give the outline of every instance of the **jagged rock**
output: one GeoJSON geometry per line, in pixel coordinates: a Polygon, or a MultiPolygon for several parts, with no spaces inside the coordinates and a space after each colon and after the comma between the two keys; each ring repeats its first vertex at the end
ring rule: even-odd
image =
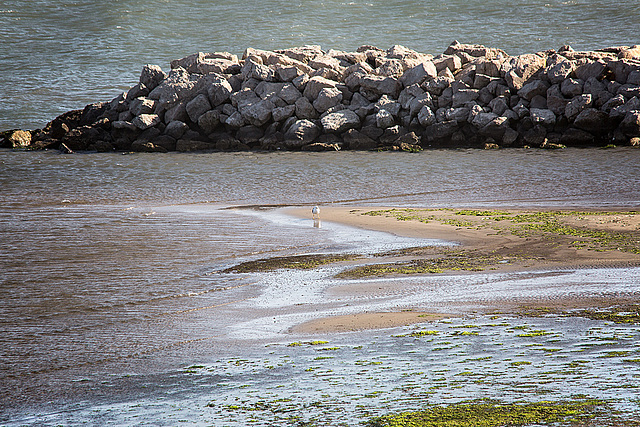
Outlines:
{"type": "Polygon", "coordinates": [[[268,122],[271,118],[271,113],[276,106],[269,100],[258,100],[260,101],[245,103],[239,105],[239,111],[246,122],[256,126],[261,126],[268,122]]]}
{"type": "Polygon", "coordinates": [[[610,120],[608,114],[594,108],[587,108],[578,114],[573,123],[575,127],[594,134],[601,133],[606,133],[610,128],[610,120]]]}
{"type": "Polygon", "coordinates": [[[348,110],[343,110],[332,113],[325,116],[321,119],[321,123],[325,132],[339,134],[345,132],[346,130],[355,128],[360,125],[360,118],[353,111],[346,109],[348,110]]]}
{"type": "Polygon", "coordinates": [[[374,149],[378,146],[375,140],[368,136],[363,134],[355,129],[348,129],[343,136],[344,142],[348,144],[350,150],[369,150],[374,149]]]}
{"type": "Polygon", "coordinates": [[[343,97],[342,92],[338,89],[334,87],[330,87],[328,88],[324,88],[318,93],[317,97],[313,102],[313,106],[319,113],[323,113],[333,107],[337,105],[342,101],[343,97]]]}
{"type": "Polygon", "coordinates": [[[452,107],[456,108],[464,105],[471,101],[477,100],[480,92],[476,89],[460,89],[462,90],[455,91],[452,95],[452,107]]]}
{"type": "Polygon", "coordinates": [[[577,79],[570,78],[563,81],[560,86],[561,92],[565,97],[572,98],[579,96],[583,94],[583,87],[584,81],[577,79]]]}
{"type": "MultiPolygon", "coordinates": [[[[435,65],[432,61],[428,60],[421,63],[411,68],[404,72],[400,78],[400,81],[404,87],[408,87],[414,84],[422,84],[425,80],[429,79],[433,79],[438,76],[438,72],[435,65]]],[[[390,93],[386,92],[388,94],[392,94],[390,93]]]]}
{"type": "Polygon", "coordinates": [[[561,139],[561,144],[568,146],[584,146],[593,145],[595,141],[595,137],[590,133],[580,129],[574,128],[570,128],[563,132],[561,139]]]}
{"type": "MultiPolygon", "coordinates": [[[[478,114],[474,116],[471,122],[471,124],[472,124],[478,128],[481,128],[485,126],[498,117],[496,114],[492,113],[484,113],[484,112],[478,114]]],[[[468,118],[471,118],[471,114],[470,117],[468,118]]]]}
{"type": "Polygon", "coordinates": [[[129,109],[133,116],[137,116],[141,114],[153,114],[158,103],[158,101],[143,97],[139,97],[131,101],[129,109]]]}
{"type": "Polygon", "coordinates": [[[272,118],[274,122],[281,122],[291,117],[295,113],[296,109],[296,105],[288,105],[283,107],[274,108],[272,112],[272,118]]]}
{"type": "Polygon", "coordinates": [[[196,88],[197,79],[191,77],[191,76],[184,68],[178,68],[171,71],[167,77],[155,88],[148,94],[149,98],[157,100],[161,108],[168,109],[180,101],[187,102],[193,99],[195,86],[196,88]]]}
{"type": "Polygon", "coordinates": [[[212,81],[207,90],[208,99],[212,107],[215,107],[227,101],[233,91],[232,87],[228,80],[224,78],[217,78],[212,81]]]}
{"type": "Polygon", "coordinates": [[[372,75],[368,75],[360,79],[360,88],[370,92],[378,96],[384,95],[388,95],[397,100],[397,98],[401,88],[401,84],[397,79],[390,77],[385,77],[372,75]]]}
{"type": "Polygon", "coordinates": [[[295,112],[296,116],[300,119],[315,119],[319,117],[319,115],[309,100],[309,99],[304,96],[297,99],[295,103],[295,112]]]}
{"type": "Polygon", "coordinates": [[[530,115],[531,119],[534,124],[539,124],[548,128],[552,127],[556,124],[557,118],[553,111],[549,109],[545,109],[531,108],[530,111],[530,115]]]}
{"type": "Polygon", "coordinates": [[[236,138],[242,143],[248,145],[255,144],[264,136],[264,132],[261,128],[251,125],[248,126],[245,126],[239,129],[236,134],[236,138]]]}
{"type": "Polygon", "coordinates": [[[559,56],[555,55],[557,57],[557,61],[553,65],[549,66],[546,73],[549,80],[552,84],[557,84],[561,83],[566,79],[570,77],[573,72],[575,68],[574,63],[559,56]]]}
{"type": "Polygon", "coordinates": [[[391,114],[392,116],[396,117],[400,111],[401,107],[400,103],[391,98],[387,95],[383,95],[374,105],[374,108],[376,112],[381,110],[385,110],[391,114]]]}
{"type": "Polygon", "coordinates": [[[505,63],[505,79],[510,88],[517,90],[520,90],[532,77],[546,66],[546,58],[536,54],[524,54],[510,59],[507,66],[505,63]]]}
{"type": "Polygon", "coordinates": [[[298,120],[294,123],[291,126],[285,134],[285,138],[289,146],[298,147],[311,143],[319,136],[320,130],[317,125],[309,120],[303,119],[305,120],[298,120]]]}
{"type": "Polygon", "coordinates": [[[150,91],[154,89],[167,77],[167,74],[163,72],[159,66],[147,64],[143,68],[140,76],[139,83],[150,91]]]}
{"type": "Polygon", "coordinates": [[[122,130],[135,131],[139,129],[136,125],[132,123],[133,122],[118,120],[120,121],[116,121],[112,122],[112,128],[115,129],[122,130]]]}
{"type": "Polygon", "coordinates": [[[180,139],[189,128],[187,124],[179,120],[175,120],[168,123],[165,129],[164,133],[169,136],[176,140],[180,139]]]}
{"type": "MultiPolygon", "coordinates": [[[[213,133],[220,123],[221,114],[220,111],[214,110],[210,110],[200,115],[197,121],[198,125],[203,132],[207,134],[213,133]]],[[[181,135],[173,138],[178,139],[181,135]]],[[[167,133],[166,128],[164,133],[167,133]]],[[[168,128],[171,123],[166,127],[168,128]]]]}
{"type": "Polygon", "coordinates": [[[535,80],[524,85],[517,93],[520,97],[530,101],[536,96],[542,95],[546,95],[547,91],[549,87],[546,83],[540,80],[535,80]]]}
{"type": "Polygon", "coordinates": [[[601,60],[591,62],[587,62],[577,66],[574,71],[575,74],[578,79],[585,81],[590,78],[594,78],[599,80],[603,77],[607,67],[607,63],[601,60]]]}
{"type": "Polygon", "coordinates": [[[165,124],[175,120],[186,122],[189,118],[186,109],[186,103],[180,102],[165,112],[164,117],[165,124]]]}
{"type": "Polygon", "coordinates": [[[635,137],[640,136],[640,111],[636,110],[628,112],[620,124],[620,128],[625,135],[635,137]]]}
{"type": "Polygon", "coordinates": [[[444,121],[446,122],[436,123],[427,127],[425,130],[425,135],[428,140],[434,140],[448,138],[452,136],[459,128],[458,122],[454,121],[444,121]]]}
{"type": "Polygon", "coordinates": [[[318,96],[321,90],[327,88],[336,88],[338,82],[331,80],[319,76],[315,76],[310,78],[305,87],[303,94],[308,100],[313,102],[318,96]]]}
{"type": "Polygon", "coordinates": [[[200,94],[186,104],[186,111],[189,118],[193,123],[197,123],[200,116],[212,108],[207,96],[203,94],[200,94]]]}
{"type": "Polygon", "coordinates": [[[565,115],[570,121],[575,119],[578,115],[582,111],[586,108],[590,107],[592,103],[592,96],[589,94],[585,94],[576,97],[567,104],[565,111],[565,115]]]}
{"type": "Polygon", "coordinates": [[[436,123],[436,118],[434,114],[431,109],[427,106],[423,106],[419,112],[417,118],[421,126],[426,127],[430,126],[436,123]]]}
{"type": "Polygon", "coordinates": [[[161,122],[159,115],[155,114],[142,114],[137,116],[132,120],[132,124],[136,126],[138,129],[143,130],[153,127],[157,125],[161,122]]]}
{"type": "Polygon", "coordinates": [[[392,114],[386,110],[382,109],[376,113],[376,124],[379,128],[384,129],[395,126],[395,120],[392,114]]]}

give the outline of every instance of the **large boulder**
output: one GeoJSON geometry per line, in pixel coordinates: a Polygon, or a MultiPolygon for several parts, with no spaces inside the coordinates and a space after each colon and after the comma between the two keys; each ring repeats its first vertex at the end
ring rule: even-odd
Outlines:
{"type": "Polygon", "coordinates": [[[298,120],[294,123],[291,126],[286,132],[285,137],[288,146],[299,147],[311,143],[319,136],[320,130],[316,124],[309,120],[298,120]]]}
{"type": "Polygon", "coordinates": [[[433,62],[429,60],[421,63],[405,71],[400,78],[400,82],[405,86],[403,87],[408,87],[414,84],[422,84],[425,80],[430,79],[437,77],[438,70],[433,62]]]}
{"type": "Polygon", "coordinates": [[[193,123],[197,123],[200,116],[212,108],[207,96],[203,94],[200,94],[186,104],[186,111],[189,118],[193,123]]]}
{"type": "Polygon", "coordinates": [[[370,92],[378,96],[387,95],[397,99],[401,88],[401,84],[396,78],[371,75],[369,75],[360,79],[360,88],[370,92]]]}
{"type": "Polygon", "coordinates": [[[271,118],[271,113],[276,106],[269,100],[261,100],[257,102],[247,103],[239,106],[239,110],[246,122],[256,126],[261,126],[268,122],[271,118]]]}
{"type": "Polygon", "coordinates": [[[139,83],[144,86],[150,91],[156,88],[167,76],[158,65],[152,65],[146,64],[143,68],[140,76],[139,83]]]}
{"type": "Polygon", "coordinates": [[[338,89],[334,87],[328,88],[323,88],[318,94],[317,98],[313,102],[313,106],[319,113],[323,113],[333,107],[337,105],[342,101],[343,97],[342,92],[338,89]]]}
{"type": "Polygon", "coordinates": [[[325,132],[330,133],[340,134],[349,129],[353,129],[359,127],[360,123],[360,119],[357,114],[350,110],[346,109],[347,110],[342,110],[326,115],[321,119],[321,123],[325,132]]]}

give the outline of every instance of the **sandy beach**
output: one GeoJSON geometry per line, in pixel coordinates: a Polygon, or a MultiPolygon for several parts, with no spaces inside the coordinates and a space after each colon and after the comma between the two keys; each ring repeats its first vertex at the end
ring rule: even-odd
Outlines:
{"type": "MultiPolygon", "coordinates": [[[[445,248],[421,247],[380,255],[343,273],[342,277],[362,280],[331,288],[327,292],[333,295],[377,295],[385,287],[390,288],[400,286],[392,282],[383,285],[367,278],[394,277],[412,275],[432,275],[470,274],[481,272],[515,272],[627,267],[640,266],[640,214],[632,211],[593,211],[509,210],[415,209],[368,207],[321,207],[321,220],[339,223],[367,230],[381,231],[404,237],[439,239],[456,244],[445,248]]],[[[336,332],[395,327],[455,316],[460,313],[426,313],[422,311],[370,312],[319,319],[296,326],[292,331],[301,333],[336,332]]],[[[486,311],[513,312],[540,308],[557,311],[630,304],[637,302],[635,297],[601,296],[573,294],[553,301],[525,297],[510,299],[508,303],[490,304],[485,306],[486,311]]],[[[311,208],[286,209],[287,214],[303,218],[311,218],[311,208]]]]}

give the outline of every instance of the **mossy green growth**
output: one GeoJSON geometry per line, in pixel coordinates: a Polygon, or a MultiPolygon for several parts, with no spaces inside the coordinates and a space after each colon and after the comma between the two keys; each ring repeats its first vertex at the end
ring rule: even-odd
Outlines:
{"type": "Polygon", "coordinates": [[[242,263],[224,270],[223,273],[241,273],[264,272],[273,271],[281,269],[309,269],[316,268],[322,265],[359,258],[361,256],[350,254],[311,254],[307,255],[301,255],[281,257],[276,257],[256,260],[242,263]]]}
{"type": "Polygon", "coordinates": [[[604,405],[603,401],[592,399],[553,402],[547,401],[535,403],[502,403],[485,400],[459,403],[443,406],[430,406],[420,411],[387,415],[370,420],[366,425],[370,427],[461,427],[472,426],[476,427],[509,426],[521,426],[544,423],[573,423],[585,422],[595,417],[604,405]]]}

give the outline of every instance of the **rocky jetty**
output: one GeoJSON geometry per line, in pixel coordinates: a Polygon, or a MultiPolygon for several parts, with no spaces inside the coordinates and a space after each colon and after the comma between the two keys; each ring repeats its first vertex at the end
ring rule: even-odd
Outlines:
{"type": "Polygon", "coordinates": [[[37,149],[164,152],[169,151],[309,150],[392,150],[415,151],[430,147],[470,147],[485,148],[520,147],[559,148],[569,146],[640,145],[640,46],[610,48],[594,51],[575,51],[567,45],[555,50],[512,56],[499,49],[453,42],[442,55],[434,56],[396,45],[387,50],[365,45],[352,52],[322,49],[315,45],[272,51],[247,48],[241,59],[227,52],[197,53],[171,62],[171,70],[166,72],[156,65],[144,65],[138,84],[111,101],[87,105],[84,109],[64,113],[39,131],[12,130],[0,133],[2,147],[37,149]]]}

